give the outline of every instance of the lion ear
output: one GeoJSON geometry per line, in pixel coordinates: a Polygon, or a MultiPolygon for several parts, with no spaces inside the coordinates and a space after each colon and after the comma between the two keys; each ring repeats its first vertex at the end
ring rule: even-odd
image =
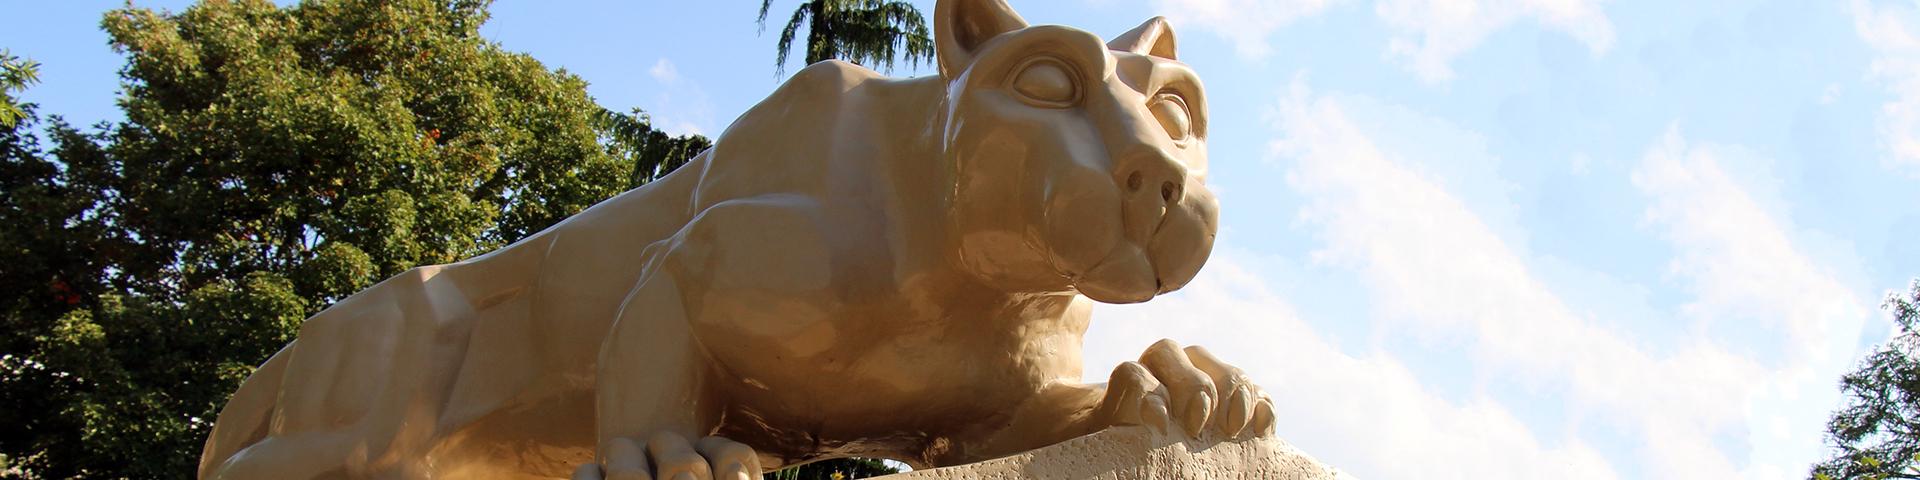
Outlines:
{"type": "Polygon", "coordinates": [[[942,77],[951,79],[963,72],[970,65],[980,46],[1000,34],[1027,27],[1027,22],[1002,0],[938,0],[935,9],[936,54],[942,77]]]}
{"type": "Polygon", "coordinates": [[[1172,60],[1177,59],[1175,37],[1168,20],[1157,16],[1148,20],[1139,26],[1111,40],[1108,44],[1110,49],[1144,55],[1149,55],[1172,60]]]}

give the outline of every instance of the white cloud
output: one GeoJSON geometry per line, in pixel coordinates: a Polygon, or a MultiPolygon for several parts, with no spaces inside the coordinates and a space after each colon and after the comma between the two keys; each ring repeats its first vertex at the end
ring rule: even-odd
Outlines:
{"type": "Polygon", "coordinates": [[[1838,400],[1835,379],[1850,366],[1855,354],[1854,344],[1873,308],[1794,243],[1790,221],[1771,215],[1754,196],[1755,186],[1741,185],[1727,172],[1725,149],[1712,146],[1689,146],[1676,127],[1670,127],[1664,137],[1650,150],[1632,176],[1633,183],[1653,200],[1645,216],[1674,246],[1678,253],[1669,266],[1670,274],[1685,284],[1693,299],[1681,309],[1698,322],[1737,322],[1740,329],[1784,330],[1783,351],[1766,377],[1752,379],[1759,389],[1753,392],[1746,414],[1752,447],[1750,473],[1773,472],[1799,476],[1822,453],[1821,436],[1826,416],[1838,400]]]}
{"type": "Polygon", "coordinates": [[[1857,34],[1877,55],[1871,64],[1869,76],[1886,87],[1895,98],[1882,106],[1878,122],[1883,144],[1890,154],[1887,165],[1908,175],[1920,177],[1920,40],[1912,31],[1920,20],[1920,9],[1913,5],[1875,5],[1865,0],[1853,0],[1850,5],[1857,34]]]}
{"type": "Polygon", "coordinates": [[[1434,83],[1449,80],[1455,75],[1450,65],[1453,59],[1477,46],[1490,34],[1523,19],[1535,20],[1544,26],[1570,35],[1596,53],[1605,53],[1614,43],[1614,29],[1600,7],[1601,0],[1381,0],[1375,4],[1375,13],[1396,33],[1389,41],[1387,56],[1403,63],[1423,80],[1434,83]]]}
{"type": "MultiPolygon", "coordinates": [[[[1639,344],[1625,322],[1576,314],[1530,271],[1527,255],[1504,239],[1441,182],[1415,168],[1422,150],[1383,150],[1397,132],[1364,130],[1337,96],[1315,96],[1297,79],[1276,115],[1283,137],[1274,144],[1275,157],[1286,161],[1288,183],[1303,197],[1302,224],[1317,229],[1322,247],[1311,255],[1320,264],[1354,269],[1371,289],[1372,307],[1389,330],[1451,340],[1477,360],[1475,377],[1507,378],[1565,394],[1574,418],[1596,415],[1638,439],[1640,461],[1648,475],[1677,478],[1722,478],[1771,472],[1797,475],[1818,452],[1819,422],[1831,406],[1830,384],[1853,352],[1847,343],[1866,314],[1855,297],[1786,240],[1791,227],[1773,218],[1704,155],[1671,155],[1674,136],[1651,151],[1634,180],[1653,201],[1648,221],[1675,244],[1675,274],[1698,297],[1680,312],[1698,318],[1731,318],[1752,323],[1750,329],[1786,328],[1784,342],[1805,345],[1765,362],[1729,352],[1723,339],[1694,334],[1667,351],[1654,352],[1639,344]],[[1717,438],[1742,439],[1752,452],[1730,451],[1717,438]]],[[[1434,129],[1456,128],[1428,118],[1434,129]]]]}
{"type": "MultiPolygon", "coordinates": [[[[1248,372],[1276,400],[1278,434],[1318,458],[1362,478],[1536,478],[1544,472],[1554,472],[1554,478],[1618,478],[1596,450],[1574,438],[1543,442],[1503,406],[1482,397],[1457,405],[1432,393],[1388,351],[1356,357],[1339,351],[1308,324],[1256,274],[1241,264],[1248,254],[1223,244],[1203,272],[1182,291],[1142,305],[1096,307],[1094,325],[1087,339],[1088,366],[1110,366],[1134,357],[1147,345],[1172,331],[1176,340],[1202,345],[1248,372]]],[[[1092,381],[1104,381],[1110,370],[1091,367],[1085,376],[1092,381]]]]}
{"type": "Polygon", "coordinates": [[[1276,154],[1291,161],[1288,183],[1308,199],[1300,214],[1305,223],[1319,227],[1324,248],[1313,253],[1317,261],[1356,269],[1373,290],[1373,297],[1388,321],[1403,322],[1417,334],[1466,336],[1469,352],[1497,370],[1536,385],[1566,388],[1576,407],[1596,408],[1644,427],[1658,425],[1669,432],[1640,431],[1645,441],[1665,444],[1648,455],[1689,452],[1666,459],[1659,472],[1684,472],[1723,477],[1733,471],[1716,467],[1694,453],[1713,451],[1712,434],[1740,418],[1724,404],[1727,398],[1744,398],[1745,380],[1757,373],[1755,365],[1705,345],[1693,345],[1668,358],[1654,358],[1627,338],[1574,314],[1528,271],[1526,263],[1473,212],[1431,178],[1395,161],[1400,152],[1384,152],[1349,117],[1337,99],[1314,97],[1298,79],[1278,116],[1285,138],[1275,143],[1276,154]]]}
{"type": "Polygon", "coordinates": [[[655,127],[673,135],[702,135],[710,131],[714,121],[713,106],[708,95],[698,83],[686,81],[672,61],[661,57],[647,72],[659,85],[661,90],[656,96],[655,104],[647,109],[655,127]]]}
{"type": "Polygon", "coordinates": [[[674,64],[666,58],[660,58],[649,70],[650,75],[657,81],[663,84],[673,85],[679,83],[681,78],[674,64]]]}
{"type": "Polygon", "coordinates": [[[1298,19],[1317,15],[1339,0],[1153,0],[1153,9],[1172,22],[1176,32],[1181,28],[1189,26],[1210,31],[1233,42],[1234,50],[1243,56],[1251,58],[1265,57],[1268,51],[1267,36],[1298,19]]]}
{"type": "Polygon", "coordinates": [[[694,123],[686,121],[678,121],[668,125],[661,126],[660,128],[670,134],[675,135],[706,135],[707,130],[694,123]]]}
{"type": "MultiPolygon", "coordinates": [[[[1609,51],[1615,39],[1613,27],[1601,8],[1602,0],[1379,0],[1374,3],[1375,14],[1392,32],[1385,55],[1403,64],[1424,81],[1437,83],[1452,79],[1454,73],[1450,65],[1455,58],[1476,47],[1490,34],[1525,19],[1572,36],[1597,54],[1609,51]]],[[[1153,0],[1154,10],[1168,17],[1176,26],[1204,30],[1229,39],[1243,57],[1262,58],[1270,51],[1269,38],[1275,31],[1302,18],[1318,15],[1342,0],[1153,0]]]]}
{"type": "Polygon", "coordinates": [[[1826,270],[1798,251],[1788,235],[1789,229],[1777,220],[1720,165],[1724,155],[1711,146],[1688,146],[1676,125],[1649,152],[1631,177],[1634,184],[1653,199],[1645,218],[1659,228],[1680,253],[1669,265],[1670,273],[1687,281],[1695,299],[1684,307],[1684,312],[1703,321],[1744,319],[1783,324],[1789,334],[1790,358],[1807,358],[1827,340],[1853,334],[1835,330],[1858,327],[1832,321],[1838,319],[1856,320],[1865,313],[1856,309],[1861,303],[1826,270]]]}

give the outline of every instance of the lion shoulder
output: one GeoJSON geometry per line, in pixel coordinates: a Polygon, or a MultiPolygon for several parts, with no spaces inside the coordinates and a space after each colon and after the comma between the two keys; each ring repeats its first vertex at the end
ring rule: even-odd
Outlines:
{"type": "Polygon", "coordinates": [[[870,143],[861,125],[874,119],[865,114],[872,96],[863,90],[884,77],[869,69],[838,60],[828,60],[803,68],[765,99],[746,110],[716,139],[710,158],[701,172],[691,211],[698,212],[725,201],[778,193],[825,194],[825,164],[839,158],[838,151],[846,146],[870,143]]]}

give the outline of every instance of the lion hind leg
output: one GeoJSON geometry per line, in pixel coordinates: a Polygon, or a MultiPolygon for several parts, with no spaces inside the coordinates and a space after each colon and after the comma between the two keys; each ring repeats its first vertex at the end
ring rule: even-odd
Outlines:
{"type": "Polygon", "coordinates": [[[237,452],[203,478],[203,480],[303,480],[327,478],[380,478],[415,479],[436,478],[424,460],[412,459],[395,462],[377,462],[370,458],[368,443],[362,440],[362,436],[350,431],[330,431],[268,437],[237,452]]]}
{"type": "MultiPolygon", "coordinates": [[[[221,412],[204,450],[197,475],[203,480],[280,479],[304,479],[347,476],[365,472],[367,462],[367,444],[354,429],[290,434],[273,434],[273,423],[288,365],[295,352],[296,340],[270,358],[245,381],[221,412]]],[[[408,465],[396,470],[408,470],[408,465]]]]}
{"type": "Polygon", "coordinates": [[[293,345],[291,343],[272,356],[246,379],[220,412],[204,447],[198,470],[199,478],[208,478],[235,453],[266,438],[276,403],[276,398],[293,345]]]}
{"type": "Polygon", "coordinates": [[[326,476],[414,478],[423,465],[422,458],[439,439],[441,414],[463,353],[473,311],[450,285],[431,282],[441,267],[418,267],[339,302],[304,322],[297,340],[275,357],[285,363],[255,374],[263,381],[248,400],[230,400],[234,432],[216,440],[203,459],[202,478],[311,478],[326,476]]]}

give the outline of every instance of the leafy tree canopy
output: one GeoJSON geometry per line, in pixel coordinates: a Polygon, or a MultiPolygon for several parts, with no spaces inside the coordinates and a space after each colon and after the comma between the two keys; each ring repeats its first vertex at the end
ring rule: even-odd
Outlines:
{"type": "MultiPolygon", "coordinates": [[[[789,52],[802,24],[806,25],[806,63],[810,64],[830,59],[839,59],[862,65],[877,66],[890,70],[898,55],[914,65],[934,59],[933,43],[923,16],[910,2],[899,0],[808,0],[797,7],[782,30],[777,44],[776,71],[783,69],[789,52]]],[[[774,0],[763,0],[757,22],[764,28],[774,0]]]]}
{"type": "Polygon", "coordinates": [[[766,480],[845,480],[875,477],[900,472],[897,468],[888,465],[880,460],[854,457],[829,459],[767,473],[762,477],[766,480]]]}
{"type": "Polygon", "coordinates": [[[1831,458],[1812,467],[1812,478],[1824,480],[1845,479],[1920,479],[1920,468],[1915,467],[1920,458],[1920,363],[1915,355],[1920,355],[1920,280],[1915,280],[1906,295],[1890,294],[1885,304],[1900,331],[1877,351],[1865,359],[1859,369],[1842,377],[1841,388],[1847,403],[1831,417],[1827,430],[1828,441],[1836,452],[1831,458]]]}
{"type": "Polygon", "coordinates": [[[12,128],[26,113],[19,101],[12,96],[13,92],[38,82],[38,63],[16,57],[4,50],[0,50],[0,127],[12,128]]]}

